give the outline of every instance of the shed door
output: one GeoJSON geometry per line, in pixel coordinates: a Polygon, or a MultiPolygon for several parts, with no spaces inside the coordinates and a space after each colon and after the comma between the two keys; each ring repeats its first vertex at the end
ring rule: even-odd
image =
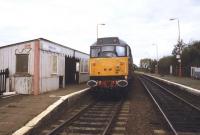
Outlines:
{"type": "Polygon", "coordinates": [[[78,60],[74,58],[65,57],[65,85],[69,84],[73,84],[78,83],[79,79],[79,70],[78,68],[79,64],[79,60],[78,60]]]}

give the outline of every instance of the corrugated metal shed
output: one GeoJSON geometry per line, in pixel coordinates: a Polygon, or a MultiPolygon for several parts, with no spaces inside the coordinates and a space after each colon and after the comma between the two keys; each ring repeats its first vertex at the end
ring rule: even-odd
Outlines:
{"type": "MultiPolygon", "coordinates": [[[[72,69],[77,68],[77,63],[80,68],[86,64],[88,59],[89,59],[89,55],[85,53],[79,51],[65,46],[51,41],[43,38],[39,38],[37,39],[31,40],[23,42],[13,44],[0,47],[0,70],[8,68],[10,72],[9,77],[6,82],[8,83],[7,87],[7,91],[15,91],[19,93],[26,94],[37,94],[49,91],[58,89],[61,85],[65,86],[66,85],[65,81],[67,76],[66,71],[71,69],[66,69],[66,61],[70,59],[76,64],[72,69]],[[18,55],[22,55],[24,54],[27,56],[28,70],[26,73],[16,73],[16,65],[17,64],[16,60],[18,55]]],[[[75,78],[79,77],[78,82],[83,82],[89,79],[87,72],[83,72],[79,69],[75,71],[80,71],[75,78]]]]}

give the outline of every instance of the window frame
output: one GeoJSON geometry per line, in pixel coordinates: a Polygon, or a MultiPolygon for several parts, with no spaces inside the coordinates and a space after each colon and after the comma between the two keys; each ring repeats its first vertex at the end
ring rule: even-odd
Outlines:
{"type": "Polygon", "coordinates": [[[89,60],[87,59],[82,59],[80,62],[80,73],[89,73],[89,65],[88,64],[89,60]]]}
{"type": "Polygon", "coordinates": [[[58,74],[58,56],[56,55],[52,55],[51,58],[51,74],[56,75],[58,74]],[[54,59],[56,56],[56,63],[57,61],[56,68],[56,72],[52,71],[54,70],[53,67],[54,59]]]}
{"type": "MultiPolygon", "coordinates": [[[[99,48],[100,50],[99,52],[101,52],[101,46],[92,46],[90,47],[90,56],[91,58],[96,58],[96,57],[92,57],[92,49],[96,49],[99,48]]],[[[97,57],[98,57],[98,56],[97,57]]]]}
{"type": "Polygon", "coordinates": [[[126,46],[117,46],[116,45],[115,50],[117,57],[127,57],[128,55],[127,51],[128,53],[127,48],[126,46]],[[123,47],[124,49],[124,51],[125,55],[123,56],[118,56],[117,49],[117,47],[123,47]]]}
{"type": "MultiPolygon", "coordinates": [[[[16,54],[16,65],[15,70],[16,74],[28,74],[29,72],[29,54],[16,54]],[[27,67],[27,71],[19,71],[19,70],[18,67],[19,69],[18,63],[19,65],[18,60],[18,56],[21,56],[19,55],[27,56],[27,65],[26,63],[27,67]]],[[[20,64],[21,64],[21,63],[20,62],[20,64]]]]}

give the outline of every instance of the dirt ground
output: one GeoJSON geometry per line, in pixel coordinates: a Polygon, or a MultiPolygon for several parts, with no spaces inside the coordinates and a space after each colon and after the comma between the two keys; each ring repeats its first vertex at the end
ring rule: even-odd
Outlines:
{"type": "Polygon", "coordinates": [[[154,104],[152,100],[142,85],[136,77],[136,75],[135,75],[131,85],[132,85],[131,88],[129,96],[130,104],[130,117],[128,121],[127,128],[127,134],[130,135],[169,135],[169,133],[167,133],[167,130],[169,130],[162,116],[158,111],[157,107],[154,104]]]}

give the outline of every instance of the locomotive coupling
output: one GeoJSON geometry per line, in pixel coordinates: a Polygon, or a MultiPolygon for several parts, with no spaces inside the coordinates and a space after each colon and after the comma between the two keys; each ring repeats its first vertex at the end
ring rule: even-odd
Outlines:
{"type": "Polygon", "coordinates": [[[87,83],[87,84],[89,87],[93,87],[97,86],[97,81],[93,80],[89,80],[87,83]]]}
{"type": "Polygon", "coordinates": [[[117,80],[117,85],[120,87],[126,87],[128,85],[128,81],[124,80],[119,80],[118,82],[117,80]]]}

